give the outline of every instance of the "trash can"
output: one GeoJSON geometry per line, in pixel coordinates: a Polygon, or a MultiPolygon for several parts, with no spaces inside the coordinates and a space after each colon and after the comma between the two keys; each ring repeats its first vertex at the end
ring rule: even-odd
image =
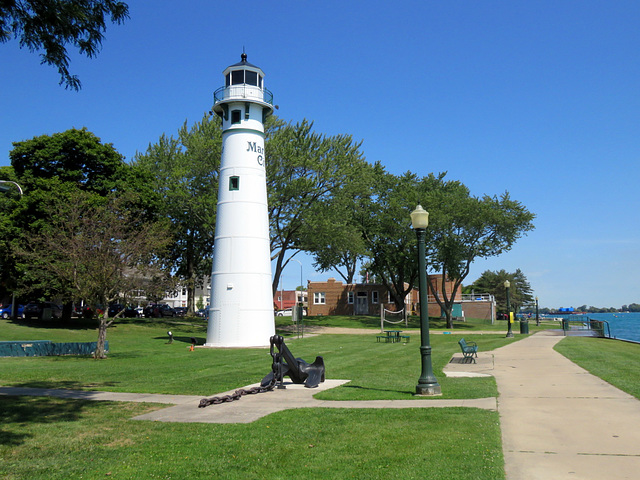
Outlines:
{"type": "Polygon", "coordinates": [[[522,319],[520,322],[520,333],[523,334],[529,334],[529,330],[528,319],[522,319]]]}

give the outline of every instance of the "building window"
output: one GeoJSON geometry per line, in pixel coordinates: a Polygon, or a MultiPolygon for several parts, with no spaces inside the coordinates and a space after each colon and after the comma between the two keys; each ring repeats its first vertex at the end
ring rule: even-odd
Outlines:
{"type": "Polygon", "coordinates": [[[314,304],[325,304],[326,302],[325,297],[325,293],[323,292],[314,292],[314,304]]]}
{"type": "Polygon", "coordinates": [[[231,115],[231,123],[234,124],[239,124],[241,121],[241,111],[239,110],[232,110],[231,115]]]}
{"type": "Polygon", "coordinates": [[[372,291],[372,303],[374,304],[378,304],[379,302],[379,298],[378,291],[372,291]]]}
{"type": "Polygon", "coordinates": [[[353,304],[354,302],[354,292],[348,292],[348,296],[347,301],[348,299],[348,304],[353,304]]]}
{"type": "Polygon", "coordinates": [[[229,190],[233,191],[235,190],[239,190],[239,177],[237,176],[231,176],[229,179],[229,190]]]}

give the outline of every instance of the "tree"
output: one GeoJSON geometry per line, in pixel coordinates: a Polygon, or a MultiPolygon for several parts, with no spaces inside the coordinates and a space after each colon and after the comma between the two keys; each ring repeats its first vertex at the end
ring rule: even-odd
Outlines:
{"type": "Polygon", "coordinates": [[[104,314],[99,318],[98,339],[95,358],[106,358],[105,347],[107,328],[113,324],[114,319],[109,319],[107,306],[121,296],[142,287],[145,281],[156,276],[162,276],[161,252],[170,239],[167,222],[139,223],[139,212],[129,210],[127,202],[113,196],[101,197],[86,192],[76,191],[69,202],[65,200],[58,202],[50,216],[51,221],[40,233],[29,238],[27,245],[19,254],[34,265],[42,276],[56,278],[69,289],[69,294],[75,298],[87,300],[103,306],[104,314]]]}
{"type": "Polygon", "coordinates": [[[71,183],[80,189],[105,195],[115,189],[122,176],[120,171],[126,167],[123,156],[116,151],[112,144],[103,144],[99,138],[85,128],[79,130],[74,128],[63,132],[38,136],[28,140],[13,143],[14,147],[9,156],[16,175],[27,191],[36,185],[38,180],[57,178],[60,182],[71,183]]]}
{"type": "Polygon", "coordinates": [[[318,244],[316,240],[319,234],[331,231],[331,226],[327,219],[335,196],[358,176],[365,162],[360,151],[360,144],[354,142],[350,135],[325,136],[312,131],[313,124],[305,120],[297,124],[287,124],[271,116],[267,123],[266,162],[272,260],[276,260],[272,288],[275,295],[281,273],[291,258],[301,251],[311,250],[318,244]]]}
{"type": "Polygon", "coordinates": [[[217,197],[218,191],[218,172],[221,155],[221,120],[217,117],[206,116],[200,121],[188,129],[186,121],[180,129],[177,138],[162,135],[158,142],[149,146],[145,154],[136,156],[134,165],[144,170],[153,178],[152,182],[153,190],[163,198],[160,208],[161,213],[171,221],[174,239],[169,249],[170,257],[177,275],[185,285],[188,293],[187,312],[191,315],[194,311],[196,286],[202,283],[205,276],[210,275],[214,241],[217,197]]]}
{"type": "Polygon", "coordinates": [[[410,172],[398,176],[380,171],[372,179],[369,196],[361,198],[360,202],[354,206],[354,216],[366,247],[369,253],[366,267],[386,288],[397,309],[404,308],[406,295],[412,290],[418,279],[418,268],[416,258],[417,237],[410,227],[410,213],[424,196],[434,188],[440,188],[442,178],[431,175],[421,178],[410,172]]]}
{"type": "Polygon", "coordinates": [[[78,48],[79,53],[91,58],[95,57],[100,50],[107,21],[119,24],[123,23],[129,16],[128,4],[114,0],[0,0],[0,42],[5,43],[12,38],[19,39],[20,47],[26,47],[32,52],[45,50],[40,54],[41,62],[57,67],[60,77],[60,84],[65,84],[65,88],[76,90],[81,88],[80,80],[69,72],[69,57],[66,46],[70,44],[78,48]]]}
{"type": "Polygon", "coordinates": [[[44,299],[60,297],[67,303],[63,313],[66,319],[71,316],[71,301],[68,286],[63,284],[58,277],[40,274],[33,264],[13,255],[14,250],[25,249],[29,238],[39,234],[51,225],[51,212],[55,212],[60,202],[72,202],[79,191],[94,195],[97,200],[109,195],[117,195],[127,202],[129,208],[138,212],[138,218],[132,219],[134,225],[155,220],[159,196],[149,188],[150,182],[145,172],[124,162],[123,156],[116,151],[111,144],[103,144],[99,138],[85,129],[71,129],[64,132],[39,136],[29,140],[14,143],[14,148],[10,153],[12,167],[1,171],[5,179],[18,181],[23,187],[24,195],[12,208],[3,212],[3,217],[11,226],[13,234],[5,238],[10,238],[9,246],[4,253],[4,265],[2,275],[10,274],[16,281],[18,293],[44,299]]]}
{"type": "Polygon", "coordinates": [[[511,199],[507,192],[501,196],[486,196],[479,198],[470,196],[467,188],[458,182],[448,182],[443,189],[436,191],[425,199],[426,208],[432,214],[427,232],[430,239],[429,267],[441,274],[442,288],[436,288],[434,276],[429,279],[429,289],[445,313],[448,329],[453,327],[452,312],[455,296],[462,283],[467,276],[472,262],[478,258],[486,258],[499,255],[511,249],[517,239],[534,228],[532,222],[535,216],[520,203],[511,199]],[[453,288],[448,296],[443,284],[448,280],[453,281],[453,288]]]}
{"type": "Polygon", "coordinates": [[[532,289],[526,277],[522,271],[518,269],[513,273],[509,273],[503,269],[498,271],[485,270],[481,275],[471,286],[475,292],[492,294],[495,297],[498,311],[507,312],[506,299],[506,289],[503,284],[507,279],[510,283],[509,296],[512,311],[518,312],[520,308],[524,306],[535,305],[535,301],[532,294],[532,289]]]}
{"type": "Polygon", "coordinates": [[[322,217],[317,220],[323,225],[315,229],[315,234],[311,239],[308,248],[315,258],[314,267],[321,272],[332,270],[338,273],[348,285],[353,283],[358,266],[368,254],[366,245],[357,223],[355,205],[359,204],[363,198],[367,198],[370,192],[370,187],[377,177],[385,172],[379,163],[372,165],[364,163],[354,178],[344,186],[336,191],[322,217]]]}

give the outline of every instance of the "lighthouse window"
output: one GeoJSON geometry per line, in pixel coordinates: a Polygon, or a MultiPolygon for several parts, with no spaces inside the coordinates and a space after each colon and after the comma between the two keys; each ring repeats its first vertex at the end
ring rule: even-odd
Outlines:
{"type": "Polygon", "coordinates": [[[245,70],[245,83],[250,85],[257,86],[258,84],[258,76],[257,72],[247,70],[246,72],[245,70]]]}
{"type": "Polygon", "coordinates": [[[237,176],[231,176],[229,179],[229,189],[230,191],[239,190],[239,177],[237,176]]]}
{"type": "Polygon", "coordinates": [[[262,83],[263,77],[261,76],[259,76],[258,86],[261,88],[262,88],[262,83]]]}
{"type": "Polygon", "coordinates": [[[230,86],[230,82],[231,78],[230,74],[228,73],[225,78],[226,78],[226,86],[230,86]]]}
{"type": "Polygon", "coordinates": [[[244,70],[236,70],[231,72],[232,76],[232,85],[244,84],[244,70]]]}
{"type": "Polygon", "coordinates": [[[232,110],[231,115],[231,123],[233,124],[237,124],[241,122],[241,111],[239,110],[232,110]]]}

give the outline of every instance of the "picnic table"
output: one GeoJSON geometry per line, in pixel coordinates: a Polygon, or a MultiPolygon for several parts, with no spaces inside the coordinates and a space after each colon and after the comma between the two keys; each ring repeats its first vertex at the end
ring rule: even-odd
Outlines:
{"type": "Polygon", "coordinates": [[[397,343],[403,340],[407,342],[410,340],[410,336],[406,335],[405,336],[401,335],[402,330],[384,330],[385,335],[377,335],[377,342],[383,341],[386,343],[397,343]]]}

